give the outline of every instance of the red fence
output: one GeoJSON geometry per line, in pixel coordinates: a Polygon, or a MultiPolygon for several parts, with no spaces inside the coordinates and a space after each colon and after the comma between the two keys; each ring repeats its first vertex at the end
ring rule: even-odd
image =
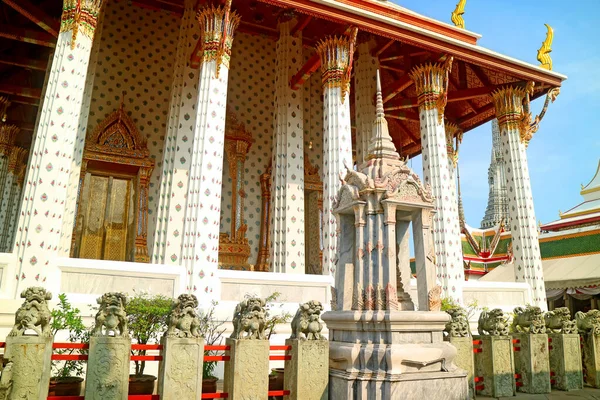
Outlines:
{"type": "MultiPolygon", "coordinates": [[[[52,354],[52,360],[59,361],[88,361],[88,354],[52,354]]],[[[53,349],[85,350],[89,349],[89,345],[82,343],[62,343],[58,342],[53,344],[53,349]]],[[[136,355],[131,355],[131,361],[163,361],[163,355],[146,355],[142,356],[136,355]]],[[[149,345],[131,344],[131,350],[147,350],[162,351],[163,345],[153,344],[149,345]]],[[[220,355],[204,355],[204,362],[210,361],[225,362],[231,361],[229,355],[222,354],[220,355]]],[[[201,399],[219,399],[228,398],[228,393],[224,392],[219,392],[215,393],[203,393],[201,399]]],[[[160,400],[160,395],[129,395],[128,400],[160,400]]],[[[49,396],[47,400],[84,400],[84,396],[49,396]]],[[[217,346],[205,346],[204,351],[221,351],[226,352],[230,350],[230,346],[219,345],[217,346]]],[[[269,355],[269,360],[274,361],[282,361],[292,359],[290,354],[277,355],[269,355]]],[[[291,348],[291,346],[270,346],[270,351],[283,352],[287,353],[291,348]]],[[[268,396],[282,396],[289,395],[290,391],[286,390],[268,391],[268,396]]],[[[0,348],[5,348],[5,343],[0,341],[0,348]]]]}

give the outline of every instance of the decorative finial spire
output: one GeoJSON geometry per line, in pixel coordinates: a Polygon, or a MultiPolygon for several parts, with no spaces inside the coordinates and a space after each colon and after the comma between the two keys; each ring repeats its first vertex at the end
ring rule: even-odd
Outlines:
{"type": "Polygon", "coordinates": [[[385,116],[382,95],[380,76],[379,69],[377,75],[376,111],[376,116],[373,127],[373,131],[368,148],[368,160],[377,158],[382,159],[384,158],[397,160],[400,158],[392,141],[389,131],[388,125],[385,116]]]}
{"type": "Polygon", "coordinates": [[[459,0],[454,11],[451,14],[451,19],[455,26],[462,29],[465,29],[465,22],[462,16],[465,12],[466,0],[459,0]]]}
{"type": "Polygon", "coordinates": [[[544,25],[547,27],[547,33],[546,38],[542,44],[542,45],[538,51],[537,56],[537,60],[541,63],[540,67],[545,69],[552,70],[552,60],[550,54],[552,50],[551,48],[553,40],[553,28],[547,24],[544,25]]]}

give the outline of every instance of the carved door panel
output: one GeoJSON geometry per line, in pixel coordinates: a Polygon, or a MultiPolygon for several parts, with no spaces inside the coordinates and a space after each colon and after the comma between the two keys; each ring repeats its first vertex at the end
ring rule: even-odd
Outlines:
{"type": "Polygon", "coordinates": [[[79,225],[80,245],[75,247],[75,256],[81,258],[120,261],[131,261],[131,245],[133,234],[133,207],[132,178],[127,178],[98,175],[87,172],[81,196],[81,203],[79,209],[79,225]]]}

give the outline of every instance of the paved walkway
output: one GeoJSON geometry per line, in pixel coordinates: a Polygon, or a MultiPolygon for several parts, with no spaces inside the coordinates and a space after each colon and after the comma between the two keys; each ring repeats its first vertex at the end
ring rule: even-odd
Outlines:
{"type": "MultiPolygon", "coordinates": [[[[504,400],[514,399],[525,400],[583,400],[581,399],[590,400],[600,400],[600,389],[586,388],[585,389],[576,391],[566,392],[555,390],[549,394],[543,395],[534,395],[521,393],[517,393],[517,397],[503,397],[499,399],[504,400]]],[[[491,397],[483,396],[477,396],[476,400],[483,399],[492,399],[491,397]]]]}

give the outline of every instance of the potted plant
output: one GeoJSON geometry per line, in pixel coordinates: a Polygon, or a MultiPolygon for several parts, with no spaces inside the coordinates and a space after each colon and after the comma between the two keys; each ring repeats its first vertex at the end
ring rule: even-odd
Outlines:
{"type": "MultiPolygon", "coordinates": [[[[219,322],[215,318],[215,308],[218,303],[213,301],[210,308],[205,312],[199,312],[200,326],[199,331],[205,342],[205,346],[221,345],[222,337],[226,329],[223,326],[226,321],[219,322]]],[[[218,361],[205,361],[203,364],[203,374],[202,393],[216,393],[217,389],[217,384],[218,378],[213,375],[217,362],[218,361]]],[[[217,355],[217,353],[213,351],[205,351],[204,355],[217,355]]]]}
{"type": "MultiPolygon", "coordinates": [[[[152,295],[145,293],[140,293],[131,298],[126,308],[129,332],[133,339],[139,344],[158,343],[160,335],[163,333],[167,325],[167,319],[174,300],[162,295],[152,295]]],[[[129,394],[152,394],[154,390],[154,384],[157,378],[156,376],[144,374],[145,365],[145,361],[135,361],[135,374],[130,375],[129,384],[129,394]]],[[[142,356],[146,355],[146,350],[132,350],[132,355],[137,355],[142,356]]]]}
{"type": "MultiPolygon", "coordinates": [[[[90,332],[84,325],[79,309],[73,307],[69,302],[65,293],[58,295],[59,301],[58,306],[51,313],[51,328],[54,338],[59,331],[68,330],[68,341],[74,343],[89,343],[90,332]]],[[[84,370],[84,361],[76,360],[68,360],[64,361],[52,361],[51,365],[52,371],[52,376],[50,381],[49,396],[79,396],[81,392],[84,370]]],[[[73,354],[77,349],[57,349],[56,354],[73,354]]],[[[78,350],[79,354],[88,352],[85,350],[78,350]]]]}
{"type": "MultiPolygon", "coordinates": [[[[276,333],[275,329],[278,324],[286,324],[290,322],[293,316],[289,312],[282,310],[283,304],[280,304],[278,313],[274,311],[274,302],[278,300],[281,295],[279,292],[274,292],[264,300],[266,301],[265,309],[266,313],[265,317],[266,321],[265,326],[265,334],[268,340],[270,340],[271,336],[276,333]]],[[[283,390],[284,382],[284,368],[273,368],[269,376],[269,391],[283,390]]],[[[275,399],[281,399],[284,397],[278,396],[271,398],[275,399]]]]}

